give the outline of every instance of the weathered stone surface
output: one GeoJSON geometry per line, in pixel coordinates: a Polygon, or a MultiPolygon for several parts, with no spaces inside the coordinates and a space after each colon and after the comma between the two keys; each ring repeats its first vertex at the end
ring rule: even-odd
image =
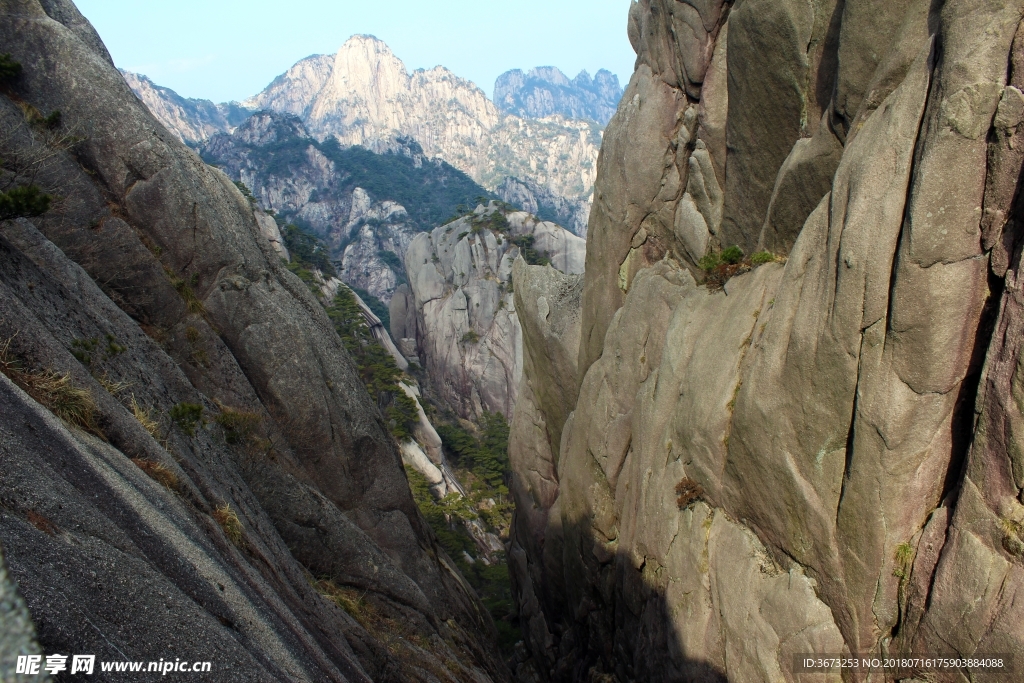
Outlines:
{"type": "Polygon", "coordinates": [[[509,177],[495,189],[495,193],[500,199],[529,213],[544,218],[564,227],[580,237],[586,238],[590,211],[590,201],[561,197],[532,181],[509,177]]]}
{"type": "Polygon", "coordinates": [[[1021,654],[1024,644],[1019,598],[1024,554],[1024,470],[1021,325],[1019,197],[1024,58],[1018,33],[1024,5],[976,0],[935,3],[745,3],[734,5],[728,19],[728,118],[722,122],[713,66],[698,113],[697,142],[676,145],[688,167],[667,202],[670,111],[685,132],[686,104],[656,108],[663,116],[643,117],[641,90],[672,57],[641,2],[630,10],[630,38],[642,59],[605,140],[591,222],[582,308],[579,395],[561,409],[568,416],[556,451],[538,396],[559,386],[548,374],[526,367],[523,418],[513,424],[512,441],[540,458],[516,456],[516,477],[538,483],[515,489],[522,508],[512,562],[528,648],[550,680],[795,681],[792,656],[795,652],[1021,654]],[[737,274],[715,293],[691,280],[697,254],[736,243],[749,253],[758,243],[789,258],[737,274]],[[677,233],[655,260],[641,249],[661,233],[660,215],[671,204],[677,233]],[[716,236],[714,184],[724,170],[724,219],[716,236]],[[727,132],[727,157],[719,168],[713,150],[721,124],[727,132]],[[631,166],[619,145],[628,139],[645,154],[631,166]],[[534,471],[558,454],[555,477],[541,481],[534,471]]]}
{"type": "Polygon", "coordinates": [[[814,134],[832,90],[827,67],[835,43],[829,39],[835,5],[834,0],[747,0],[730,13],[728,39],[728,93],[726,202],[723,226],[723,246],[737,245],[748,254],[753,252],[764,224],[778,173],[796,141],[814,134]],[[823,62],[827,68],[818,73],[823,62]]]}
{"type": "Polygon", "coordinates": [[[0,333],[9,353],[34,371],[50,367],[93,395],[101,439],[67,425],[4,378],[0,378],[0,413],[15,418],[0,425],[0,536],[8,565],[39,627],[40,644],[48,651],[107,653],[106,659],[158,660],[170,650],[220,662],[224,680],[373,681],[396,667],[413,680],[505,678],[504,669],[486,635],[493,632],[485,611],[437,547],[411,498],[398,453],[325,313],[303,284],[285,270],[247,202],[224,174],[208,167],[152,118],[109,62],[108,55],[59,18],[80,14],[64,1],[9,0],[0,4],[0,41],[24,67],[15,95],[43,111],[61,110],[64,132],[83,138],[70,153],[66,144],[32,127],[7,95],[0,98],[5,179],[21,185],[29,178],[64,199],[35,221],[5,221],[0,228],[0,333]],[[399,638],[421,635],[435,649],[417,647],[404,664],[342,609],[313,590],[310,575],[363,591],[375,613],[408,626],[399,638]],[[233,437],[215,419],[233,410],[251,414],[252,438],[233,437]],[[237,514],[242,534],[234,543],[212,517],[227,504],[237,514]],[[172,418],[172,408],[195,404],[205,418],[190,430],[172,418]],[[177,480],[160,487],[139,466],[160,464],[177,480]],[[145,413],[158,424],[148,430],[137,417],[145,413]],[[83,611],[95,628],[79,628],[83,611]]]}
{"type": "Polygon", "coordinates": [[[443,402],[464,417],[478,416],[484,411],[499,412],[511,418],[522,374],[522,333],[512,294],[512,264],[522,251],[512,240],[532,237],[532,248],[549,259],[554,266],[567,273],[581,273],[584,266],[585,241],[562,228],[519,211],[507,214],[508,229],[504,234],[487,227],[498,207],[493,203],[487,207],[479,206],[474,214],[419,235],[410,244],[405,261],[416,319],[414,327],[408,322],[395,330],[398,335],[416,329],[418,354],[443,402]]]}
{"type": "Polygon", "coordinates": [[[814,136],[797,140],[779,171],[757,247],[758,251],[766,250],[776,254],[788,254],[808,217],[821,200],[831,189],[834,175],[843,153],[843,146],[833,133],[826,119],[826,112],[814,136]]]}

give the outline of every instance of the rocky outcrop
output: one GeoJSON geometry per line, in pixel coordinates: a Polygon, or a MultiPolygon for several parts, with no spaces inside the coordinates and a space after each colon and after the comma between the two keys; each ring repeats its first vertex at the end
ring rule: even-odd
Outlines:
{"type": "MultiPolygon", "coordinates": [[[[217,134],[200,148],[204,159],[222,168],[230,177],[247,186],[259,206],[276,214],[280,223],[296,222],[325,241],[340,269],[341,280],[388,303],[396,286],[406,281],[402,258],[415,233],[452,214],[459,203],[469,202],[486,191],[447,163],[424,158],[421,149],[412,141],[400,141],[384,154],[321,144],[309,135],[301,121],[288,113],[258,112],[230,134],[217,134]],[[396,199],[415,202],[411,212],[396,199]],[[368,184],[379,194],[376,198],[359,184],[368,184]]],[[[261,222],[271,240],[279,240],[264,217],[261,222]]]]}
{"type": "Polygon", "coordinates": [[[493,191],[498,198],[513,206],[517,207],[542,219],[562,226],[578,236],[586,238],[590,209],[590,202],[582,199],[569,199],[555,194],[532,181],[509,177],[493,191]]]}
{"type": "Polygon", "coordinates": [[[303,60],[259,94],[243,103],[245,107],[291,113],[301,118],[309,130],[320,139],[334,137],[343,145],[361,145],[378,151],[387,148],[395,137],[408,137],[420,144],[427,157],[438,157],[466,173],[483,186],[493,189],[509,176],[531,180],[560,196],[587,200],[592,189],[601,132],[598,124],[557,117],[538,122],[502,113],[478,87],[441,67],[410,72],[384,43],[371,36],[353,36],[334,57],[316,56],[303,60]]]}
{"type": "Polygon", "coordinates": [[[236,103],[216,104],[208,100],[185,98],[171,90],[157,85],[144,75],[123,71],[121,73],[132,90],[160,122],[164,125],[184,143],[195,146],[218,133],[229,133],[253,113],[236,103]]]}
{"type": "Polygon", "coordinates": [[[370,681],[392,676],[410,680],[501,680],[507,677],[488,635],[494,632],[482,606],[436,544],[412,500],[397,449],[324,311],[302,282],[285,270],[246,200],[224,174],[206,165],[155,120],[132,94],[86,21],[68,1],[11,0],[0,4],[0,39],[24,72],[0,96],[0,151],[6,188],[32,182],[60,199],[38,217],[0,222],[0,339],[4,340],[0,400],[0,542],[10,571],[38,628],[39,643],[46,652],[96,653],[101,659],[157,660],[169,654],[216,662],[218,680],[370,681]],[[60,127],[39,126],[15,101],[62,114],[60,127]]]}
{"type": "Polygon", "coordinates": [[[795,680],[793,654],[1024,653],[1020,607],[1008,598],[1024,583],[1018,422],[1019,230],[1015,219],[1022,158],[1015,141],[1022,124],[1020,3],[820,2],[668,3],[646,0],[631,5],[628,30],[639,64],[605,136],[590,224],[577,361],[566,360],[576,330],[544,338],[550,290],[558,280],[518,271],[514,281],[525,346],[524,377],[510,444],[518,508],[510,553],[527,642],[538,675],[551,680],[744,681],[795,680]],[[702,285],[701,256],[731,246],[768,249],[787,258],[740,271],[719,290],[702,285]],[[575,378],[578,397],[564,391],[566,377],[575,378]]]}
{"type": "Polygon", "coordinates": [[[602,68],[593,78],[584,69],[572,81],[556,67],[540,67],[532,69],[527,73],[517,69],[506,72],[497,78],[494,88],[494,102],[500,110],[525,118],[541,118],[558,115],[568,118],[594,120],[604,127],[615,113],[622,91],[617,76],[602,68]]]}
{"type": "Polygon", "coordinates": [[[479,205],[474,213],[415,237],[404,257],[410,285],[397,291],[391,303],[392,333],[397,340],[409,340],[415,334],[417,352],[441,401],[464,418],[475,418],[485,411],[512,415],[522,371],[522,337],[510,287],[513,262],[525,248],[550,260],[551,264],[566,273],[583,272],[585,242],[557,225],[541,221],[524,212],[509,211],[492,202],[486,207],[479,205]]]}

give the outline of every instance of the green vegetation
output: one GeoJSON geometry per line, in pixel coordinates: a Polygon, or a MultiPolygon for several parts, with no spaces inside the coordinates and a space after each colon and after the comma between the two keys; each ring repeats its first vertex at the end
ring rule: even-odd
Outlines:
{"type": "Polygon", "coordinates": [[[223,429],[226,443],[234,445],[245,442],[262,423],[262,417],[257,413],[235,410],[222,405],[220,414],[215,417],[214,422],[223,429]]]}
{"type": "Polygon", "coordinates": [[[23,217],[33,217],[41,215],[50,209],[52,197],[41,190],[35,184],[26,186],[16,187],[6,192],[0,192],[0,220],[6,220],[23,217]]]}
{"type": "MultiPolygon", "coordinates": [[[[410,220],[419,230],[429,230],[451,214],[456,206],[478,196],[486,196],[487,192],[467,175],[444,162],[422,158],[422,149],[414,142],[407,142],[410,154],[398,153],[377,154],[360,146],[344,148],[333,138],[321,143],[313,139],[300,137],[288,126],[280,125],[276,142],[264,146],[246,145],[235,137],[235,144],[246,149],[250,158],[268,176],[292,176],[296,170],[309,164],[307,152],[311,146],[333,162],[339,182],[331,189],[319,188],[316,197],[317,201],[327,201],[330,193],[339,196],[355,187],[361,187],[378,199],[390,199],[402,204],[408,211],[410,220]]],[[[223,164],[222,160],[210,157],[203,160],[212,165],[223,164]]]]}
{"type": "Polygon", "coordinates": [[[179,428],[190,437],[194,437],[196,433],[196,428],[202,420],[203,408],[200,404],[180,403],[171,408],[170,417],[179,428]]]}
{"type": "Polygon", "coordinates": [[[755,266],[763,265],[769,263],[774,262],[776,259],[775,255],[767,251],[760,251],[753,255],[750,260],[752,265],[755,266]]]}
{"type": "Polygon", "coordinates": [[[914,557],[914,547],[909,543],[905,542],[898,545],[894,554],[894,565],[893,575],[903,581],[909,577],[914,557]]]}
{"type": "Polygon", "coordinates": [[[367,290],[351,286],[349,287],[356,293],[373,313],[381,320],[386,330],[390,330],[390,314],[388,306],[379,299],[368,292],[367,290]]]}
{"type": "Polygon", "coordinates": [[[91,367],[96,360],[100,361],[112,358],[126,351],[126,348],[118,343],[115,336],[109,333],[105,335],[105,345],[101,345],[100,339],[96,338],[80,339],[74,339],[71,344],[71,354],[86,367],[91,367]]]}
{"type": "MultiPolygon", "coordinates": [[[[490,230],[500,235],[507,235],[511,227],[505,215],[501,209],[488,214],[484,214],[480,216],[474,216],[471,222],[472,227],[471,231],[474,235],[482,233],[485,229],[490,230]]],[[[502,204],[502,207],[506,209],[511,208],[506,205],[502,204]]]]}
{"type": "Polygon", "coordinates": [[[294,224],[286,224],[282,231],[282,235],[293,262],[306,269],[318,269],[327,277],[336,277],[337,273],[331,260],[328,247],[316,236],[294,224]]]}
{"type": "Polygon", "coordinates": [[[441,545],[476,591],[491,614],[499,631],[499,643],[507,655],[522,636],[513,621],[515,613],[507,565],[504,556],[487,565],[482,559],[471,562],[466,557],[480,554],[476,544],[465,528],[464,521],[480,517],[498,535],[507,536],[511,521],[512,505],[508,498],[507,482],[510,475],[510,464],[507,456],[509,427],[503,415],[485,413],[481,419],[479,439],[460,425],[435,424],[442,438],[450,461],[456,467],[460,480],[468,487],[469,499],[451,495],[437,502],[431,494],[426,479],[419,473],[407,468],[414,499],[441,545]]]}
{"type": "Polygon", "coordinates": [[[698,263],[698,267],[705,271],[711,271],[723,265],[736,265],[741,263],[744,255],[742,250],[738,246],[734,245],[720,252],[710,252],[703,257],[698,263]]]}
{"type": "Polygon", "coordinates": [[[378,255],[382,262],[398,274],[405,273],[405,268],[404,263],[400,257],[391,251],[379,250],[378,255]]]}
{"type": "Polygon", "coordinates": [[[459,425],[439,424],[435,425],[449,454],[451,461],[456,468],[468,471],[472,478],[480,480],[499,498],[508,498],[507,482],[512,473],[508,455],[509,424],[502,414],[485,412],[480,420],[481,435],[479,439],[459,425]]]}
{"type": "Polygon", "coordinates": [[[252,194],[250,190],[243,182],[239,181],[234,181],[234,185],[238,188],[242,195],[251,203],[256,203],[256,198],[252,194]]]}
{"type": "Polygon", "coordinates": [[[720,256],[722,263],[733,265],[740,263],[743,260],[744,253],[738,246],[734,245],[723,250],[720,256]]]}
{"type": "Polygon", "coordinates": [[[478,333],[474,330],[470,330],[464,334],[461,340],[462,343],[466,343],[475,344],[480,341],[480,337],[478,333]]]}
{"type": "Polygon", "coordinates": [[[520,248],[521,254],[526,262],[530,265],[539,265],[541,266],[550,265],[550,259],[547,255],[540,252],[534,248],[535,238],[533,235],[526,234],[511,239],[514,245],[520,248]]]}
{"type": "Polygon", "coordinates": [[[0,54],[0,84],[6,84],[18,78],[22,72],[22,65],[12,59],[9,53],[0,54]]]}
{"type": "Polygon", "coordinates": [[[415,403],[397,384],[404,377],[394,359],[382,345],[375,339],[351,290],[343,286],[327,310],[328,315],[334,324],[343,344],[356,362],[360,377],[371,397],[381,409],[388,421],[391,433],[399,441],[409,439],[418,420],[418,412],[415,407],[415,403]]]}

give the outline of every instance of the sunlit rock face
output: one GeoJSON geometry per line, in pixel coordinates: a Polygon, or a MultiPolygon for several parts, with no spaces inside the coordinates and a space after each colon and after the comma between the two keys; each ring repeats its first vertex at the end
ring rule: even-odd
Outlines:
{"type": "Polygon", "coordinates": [[[297,115],[317,138],[336,137],[342,145],[362,145],[375,150],[387,148],[395,137],[408,137],[419,143],[426,155],[443,159],[491,190],[509,176],[528,179],[564,198],[588,199],[592,191],[601,136],[598,123],[555,116],[539,121],[504,113],[477,86],[441,67],[410,72],[385,43],[371,36],[354,36],[333,56],[316,56],[303,60],[273,82],[266,90],[241,104],[253,110],[266,109],[297,115]]]}
{"type": "Polygon", "coordinates": [[[511,440],[517,515],[511,548],[512,570],[531,660],[520,665],[547,680],[576,681],[603,674],[622,680],[794,681],[793,655],[803,652],[903,653],[1004,651],[1024,655],[1023,607],[1002,597],[1024,585],[1020,412],[1022,306],[1018,286],[1020,142],[1024,61],[1018,29],[1024,6],[1012,3],[791,0],[735,3],[645,0],[631,4],[627,33],[638,55],[637,68],[605,135],[589,226],[586,271],[579,295],[563,295],[559,278],[532,268],[513,279],[524,344],[524,370],[511,440]],[[724,283],[700,261],[734,246],[756,261],[734,268],[724,283]]]}
{"type": "Polygon", "coordinates": [[[415,237],[404,257],[410,285],[399,290],[391,303],[392,335],[399,340],[416,338],[416,349],[441,400],[463,417],[472,418],[486,411],[512,416],[522,373],[522,336],[511,289],[512,266],[525,247],[564,273],[581,273],[584,267],[585,241],[553,223],[540,221],[526,212],[511,211],[493,204],[478,207],[475,213],[415,237]]]}

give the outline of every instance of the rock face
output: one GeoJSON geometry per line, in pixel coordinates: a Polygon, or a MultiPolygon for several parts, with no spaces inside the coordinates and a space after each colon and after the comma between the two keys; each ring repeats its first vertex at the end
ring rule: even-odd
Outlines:
{"type": "MultiPolygon", "coordinates": [[[[38,218],[0,221],[0,415],[0,546],[47,653],[95,653],[101,659],[155,660],[174,654],[215,663],[217,680],[240,681],[506,680],[486,612],[433,539],[413,502],[397,451],[327,316],[302,282],[285,270],[246,200],[222,172],[208,166],[150,115],[115,70],[97,35],[69,1],[11,0],[0,4],[0,41],[24,70],[0,95],[0,150],[5,188],[33,182],[59,199],[38,218]],[[49,128],[33,121],[13,98],[42,112],[61,111],[61,125],[49,128]]],[[[8,610],[6,577],[0,577],[0,610],[8,610]]]]}
{"type": "Polygon", "coordinates": [[[499,110],[525,118],[541,118],[558,115],[568,118],[593,120],[605,127],[615,112],[623,91],[616,76],[603,68],[592,78],[584,69],[572,81],[556,67],[540,67],[531,69],[527,74],[517,68],[500,75],[495,83],[493,99],[499,110]]]}
{"type": "Polygon", "coordinates": [[[343,145],[361,145],[375,150],[386,149],[396,137],[408,137],[420,144],[427,157],[438,157],[465,172],[484,187],[495,188],[508,176],[528,179],[563,197],[587,199],[591,193],[601,138],[598,124],[556,117],[540,122],[502,113],[478,87],[441,67],[410,72],[384,43],[371,36],[353,36],[333,57],[315,56],[298,63],[259,94],[241,104],[254,110],[265,109],[297,115],[318,139],[335,138],[343,145]]]}
{"type": "Polygon", "coordinates": [[[476,418],[484,411],[512,415],[522,374],[522,335],[510,287],[513,263],[525,247],[546,256],[555,267],[566,273],[582,273],[586,242],[556,225],[541,221],[524,212],[510,212],[493,202],[469,215],[414,238],[404,258],[410,286],[398,290],[391,303],[392,334],[401,346],[416,339],[416,355],[422,360],[439,399],[464,418],[476,418]]]}
{"type": "Polygon", "coordinates": [[[210,101],[182,97],[170,89],[159,86],[143,75],[122,71],[121,73],[132,90],[154,115],[163,124],[184,143],[195,146],[218,133],[229,133],[253,113],[236,103],[216,104],[210,101]]]}
{"type": "Polygon", "coordinates": [[[578,236],[586,238],[590,209],[590,202],[578,199],[568,199],[555,194],[532,181],[509,177],[495,189],[495,194],[502,200],[542,219],[563,226],[578,236]]]}
{"type": "Polygon", "coordinates": [[[639,64],[605,136],[591,217],[578,333],[571,325],[548,332],[575,305],[558,278],[534,269],[516,271],[514,282],[524,341],[524,374],[510,443],[517,511],[510,557],[529,651],[537,674],[547,680],[746,681],[794,680],[794,653],[1010,653],[1024,658],[1024,612],[1010,596],[1024,587],[1024,479],[1019,461],[1021,335],[1019,198],[1024,75],[1020,2],[778,2],[708,3],[644,0],[631,5],[628,30],[639,64]],[[732,278],[720,292],[701,285],[700,257],[731,245],[787,256],[732,278]]]}
{"type": "Polygon", "coordinates": [[[466,176],[442,161],[426,159],[418,145],[410,141],[398,142],[385,154],[321,144],[309,135],[301,121],[288,113],[258,112],[230,134],[217,134],[200,147],[204,159],[221,167],[229,176],[247,185],[260,207],[277,213],[282,222],[297,222],[324,240],[341,266],[341,279],[388,303],[396,286],[406,280],[402,258],[414,234],[451,213],[459,201],[466,202],[486,192],[466,176]],[[417,202],[412,216],[396,198],[405,197],[417,202]],[[358,183],[371,183],[375,192],[388,194],[374,197],[358,183]]]}

